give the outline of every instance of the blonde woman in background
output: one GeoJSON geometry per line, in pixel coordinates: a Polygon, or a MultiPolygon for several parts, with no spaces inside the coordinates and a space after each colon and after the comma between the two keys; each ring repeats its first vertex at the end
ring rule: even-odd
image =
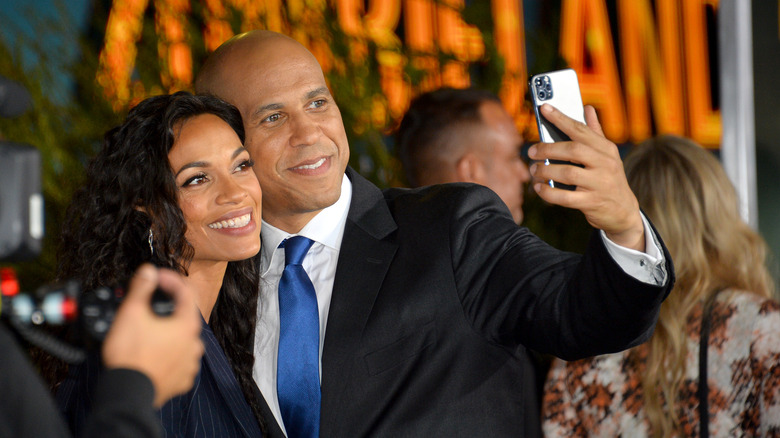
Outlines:
{"type": "Polygon", "coordinates": [[[774,284],[766,264],[767,250],[765,242],[739,216],[737,195],[721,165],[713,155],[688,139],[664,135],[635,147],[624,162],[629,183],[644,211],[664,238],[675,265],[677,281],[670,295],[662,305],[658,322],[651,341],[624,352],[573,362],[556,360],[546,382],[543,411],[543,426],[546,436],[655,436],[780,436],[780,306],[772,298],[774,284]],[[700,346],[703,325],[709,328],[706,375],[706,387],[700,388],[700,346]]]}

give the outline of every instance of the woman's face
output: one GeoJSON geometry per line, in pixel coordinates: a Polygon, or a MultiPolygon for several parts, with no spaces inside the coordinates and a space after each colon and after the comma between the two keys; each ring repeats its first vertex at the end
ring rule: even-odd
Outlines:
{"type": "Polygon", "coordinates": [[[202,114],[186,120],[176,126],[174,143],[168,155],[169,162],[173,171],[179,195],[178,200],[187,225],[186,238],[195,250],[192,262],[218,262],[242,260],[254,256],[260,248],[261,189],[252,168],[249,154],[243,147],[237,135],[227,123],[213,114],[202,114]]]}

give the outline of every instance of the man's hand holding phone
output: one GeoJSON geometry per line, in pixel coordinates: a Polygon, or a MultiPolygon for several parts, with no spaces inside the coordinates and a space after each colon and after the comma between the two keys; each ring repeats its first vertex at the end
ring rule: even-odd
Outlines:
{"type": "Polygon", "coordinates": [[[539,108],[545,118],[568,136],[572,140],[549,143],[537,143],[528,150],[529,157],[536,162],[530,168],[534,181],[534,188],[541,198],[550,203],[582,211],[590,225],[605,232],[610,240],[624,247],[644,251],[645,247],[644,229],[637,200],[627,182],[622,162],[616,145],[605,138],[594,108],[589,105],[585,107],[585,124],[571,118],[547,103],[539,108]],[[556,189],[546,183],[551,180],[578,187],[575,191],[556,189]],[[543,164],[544,160],[566,161],[579,164],[583,167],[566,164],[543,164]]]}

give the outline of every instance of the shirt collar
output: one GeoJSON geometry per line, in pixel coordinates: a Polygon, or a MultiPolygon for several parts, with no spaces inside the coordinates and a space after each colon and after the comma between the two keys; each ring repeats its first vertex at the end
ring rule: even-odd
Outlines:
{"type": "Polygon", "coordinates": [[[335,203],[323,209],[303,227],[299,233],[291,234],[262,221],[261,236],[262,241],[261,260],[261,275],[265,275],[271,264],[272,258],[276,250],[283,240],[294,235],[300,235],[333,249],[339,251],[343,236],[346,221],[352,197],[352,185],[345,173],[342,180],[340,197],[335,203]]]}

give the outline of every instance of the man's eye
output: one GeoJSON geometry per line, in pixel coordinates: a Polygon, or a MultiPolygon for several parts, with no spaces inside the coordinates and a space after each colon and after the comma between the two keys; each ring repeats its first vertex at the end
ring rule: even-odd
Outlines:
{"type": "Polygon", "coordinates": [[[313,101],[311,104],[312,107],[317,108],[324,106],[326,104],[326,100],[324,99],[320,99],[313,101]]]}
{"type": "Polygon", "coordinates": [[[276,113],[267,117],[262,121],[267,122],[274,122],[279,120],[281,116],[277,113],[276,113]]]}

